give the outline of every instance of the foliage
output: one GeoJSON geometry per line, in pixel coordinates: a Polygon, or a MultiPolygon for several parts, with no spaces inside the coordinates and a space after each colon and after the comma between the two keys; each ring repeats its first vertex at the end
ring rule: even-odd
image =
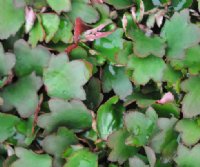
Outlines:
{"type": "Polygon", "coordinates": [[[118,167],[200,167],[200,162],[200,62],[200,0],[0,0],[0,154],[0,167],[118,167]]]}

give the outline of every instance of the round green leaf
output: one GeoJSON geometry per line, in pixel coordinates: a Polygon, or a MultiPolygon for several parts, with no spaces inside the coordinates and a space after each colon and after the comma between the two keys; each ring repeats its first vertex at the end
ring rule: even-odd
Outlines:
{"type": "Polygon", "coordinates": [[[15,71],[17,75],[18,76],[22,76],[27,75],[33,72],[36,72],[37,75],[42,75],[43,73],[43,69],[47,67],[49,62],[50,56],[50,52],[44,47],[40,45],[35,48],[31,49],[25,41],[21,39],[21,40],[16,41],[16,42],[14,46],[14,52],[16,56],[16,62],[15,71]]]}
{"type": "Polygon", "coordinates": [[[0,93],[4,100],[4,104],[0,108],[4,111],[8,111],[12,109],[13,107],[16,108],[16,109],[20,115],[20,116],[25,118],[29,117],[33,114],[37,107],[38,103],[38,97],[37,92],[40,88],[42,86],[42,82],[40,77],[36,77],[36,76],[33,72],[33,74],[20,78],[17,82],[12,84],[8,86],[0,93]]]}
{"type": "Polygon", "coordinates": [[[14,54],[10,53],[6,53],[5,54],[4,49],[1,43],[0,44],[0,77],[6,77],[10,74],[12,73],[12,69],[14,66],[16,62],[16,59],[14,54]]]}
{"type": "Polygon", "coordinates": [[[152,137],[150,144],[153,149],[156,153],[161,153],[164,158],[168,158],[168,159],[173,157],[176,151],[176,150],[178,143],[177,144],[178,133],[175,132],[174,128],[175,124],[177,121],[177,119],[172,117],[171,119],[165,118],[159,118],[157,123],[159,128],[159,132],[152,137]]]}
{"type": "Polygon", "coordinates": [[[82,87],[89,79],[92,73],[92,69],[91,65],[87,62],[80,60],[76,60],[69,62],[66,54],[61,54],[57,56],[52,56],[48,67],[44,72],[44,84],[46,85],[47,89],[48,95],[52,97],[56,97],[66,99],[70,99],[74,98],[84,100],[86,97],[84,89],[82,87]]]}
{"type": "Polygon", "coordinates": [[[175,159],[176,162],[179,167],[199,167],[200,161],[200,157],[199,159],[200,153],[200,144],[195,145],[194,147],[190,149],[181,144],[180,143],[178,149],[177,153],[177,157],[175,159]]]}
{"type": "Polygon", "coordinates": [[[48,153],[53,155],[57,157],[61,156],[64,151],[71,145],[73,144],[77,144],[78,141],[77,138],[73,132],[64,127],[60,127],[57,132],[56,134],[53,134],[46,136],[42,142],[42,146],[44,150],[48,153]]]}
{"type": "Polygon", "coordinates": [[[38,117],[38,125],[46,130],[46,132],[50,132],[56,130],[58,127],[63,126],[68,127],[66,128],[77,130],[82,130],[80,129],[91,127],[92,123],[92,118],[91,114],[85,106],[81,101],[73,100],[70,102],[65,101],[60,99],[51,99],[49,102],[49,107],[51,111],[52,112],[44,114],[38,117]]]}
{"type": "Polygon", "coordinates": [[[146,145],[149,139],[155,132],[157,128],[157,115],[155,111],[151,108],[149,108],[146,112],[146,114],[141,113],[136,111],[134,112],[127,113],[124,118],[126,128],[130,133],[131,136],[126,140],[126,143],[135,146],[142,146],[146,145]]]}
{"type": "Polygon", "coordinates": [[[182,103],[182,110],[184,118],[191,118],[200,114],[200,109],[199,111],[200,105],[200,97],[199,99],[200,93],[200,76],[195,76],[191,77],[187,80],[184,81],[181,86],[183,90],[184,91],[188,93],[184,96],[182,103]]]}
{"type": "Polygon", "coordinates": [[[156,82],[161,82],[163,75],[164,69],[165,71],[166,66],[165,62],[161,58],[153,56],[149,56],[145,58],[139,58],[134,55],[133,54],[130,58],[128,65],[128,69],[129,69],[133,70],[132,80],[135,82],[133,83],[145,85],[146,84],[150,81],[150,79],[154,80],[156,82]]]}
{"type": "Polygon", "coordinates": [[[15,150],[17,157],[19,157],[19,159],[12,164],[11,167],[37,167],[39,163],[39,165],[41,167],[52,167],[52,160],[50,156],[46,154],[37,154],[30,150],[27,150],[21,147],[17,147],[15,150]]]}
{"type": "Polygon", "coordinates": [[[146,165],[142,160],[142,159],[136,156],[135,156],[129,159],[129,166],[132,167],[149,167],[149,165],[146,165]]]}
{"type": "Polygon", "coordinates": [[[105,92],[109,92],[112,88],[116,94],[117,95],[121,98],[120,99],[124,100],[127,96],[131,94],[133,90],[131,81],[129,79],[125,72],[125,69],[122,67],[116,67],[109,65],[110,66],[106,66],[104,69],[102,80],[103,80],[103,91],[105,92]]]}
{"type": "Polygon", "coordinates": [[[166,39],[168,45],[167,54],[167,58],[171,60],[174,59],[183,59],[185,55],[185,50],[199,43],[200,41],[200,28],[196,25],[191,23],[190,21],[189,10],[184,10],[179,13],[175,13],[171,19],[165,23],[164,27],[163,27],[161,35],[166,39]]]}
{"type": "Polygon", "coordinates": [[[137,153],[138,149],[135,147],[126,145],[125,142],[126,138],[130,135],[129,134],[126,130],[122,129],[117,131],[116,131],[109,136],[108,139],[107,143],[108,145],[112,150],[110,154],[109,155],[108,159],[113,162],[119,162],[121,164],[129,158],[133,156],[137,153]]]}
{"type": "Polygon", "coordinates": [[[183,119],[179,121],[176,125],[175,129],[179,132],[180,132],[181,138],[184,144],[187,144],[185,145],[189,146],[196,144],[199,141],[200,137],[200,127],[197,121],[198,120],[183,119]]]}
{"type": "Polygon", "coordinates": [[[195,75],[197,75],[200,71],[200,47],[199,45],[195,45],[197,46],[192,47],[188,49],[187,48],[186,54],[183,60],[176,60],[170,63],[177,69],[181,70],[183,70],[181,69],[186,68],[188,69],[190,74],[195,75]]]}
{"type": "Polygon", "coordinates": [[[47,0],[47,1],[51,8],[57,12],[58,13],[63,12],[61,11],[66,12],[67,12],[71,10],[71,0],[55,0],[57,1],[53,0],[47,0]]]}
{"type": "Polygon", "coordinates": [[[97,155],[92,153],[85,149],[82,149],[76,152],[71,156],[69,157],[67,163],[63,166],[66,167],[98,167],[98,159],[97,155]]]}
{"type": "Polygon", "coordinates": [[[72,8],[70,12],[69,11],[68,15],[73,22],[74,22],[76,18],[80,17],[84,22],[89,23],[94,23],[98,21],[100,16],[99,15],[99,14],[95,8],[94,8],[90,5],[82,0],[72,0],[72,8]]]}
{"type": "MultiPolygon", "coordinates": [[[[103,38],[98,39],[94,41],[94,49],[101,55],[99,56],[105,57],[112,62],[115,62],[115,56],[119,54],[119,52],[123,49],[123,45],[125,42],[126,41],[122,38],[123,34],[123,29],[120,28],[118,29],[108,36],[103,38]]],[[[123,56],[125,56],[124,54],[123,56]]]]}
{"type": "Polygon", "coordinates": [[[6,39],[12,35],[14,35],[20,28],[24,22],[25,18],[24,13],[24,8],[22,7],[18,7],[18,8],[14,6],[13,0],[0,0],[0,8],[1,6],[0,13],[0,39],[6,39]]]}

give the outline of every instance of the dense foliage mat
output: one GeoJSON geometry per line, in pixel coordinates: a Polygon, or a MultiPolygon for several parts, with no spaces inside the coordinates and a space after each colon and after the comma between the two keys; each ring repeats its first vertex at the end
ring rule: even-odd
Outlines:
{"type": "Polygon", "coordinates": [[[200,167],[200,38],[200,0],[195,0],[0,0],[0,167],[175,167],[200,167]]]}

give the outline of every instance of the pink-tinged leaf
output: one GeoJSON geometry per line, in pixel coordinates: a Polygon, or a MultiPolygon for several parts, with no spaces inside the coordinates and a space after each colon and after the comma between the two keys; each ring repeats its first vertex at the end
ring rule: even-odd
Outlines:
{"type": "Polygon", "coordinates": [[[174,101],[174,95],[170,92],[166,93],[165,93],[163,97],[159,100],[156,101],[157,103],[162,104],[168,103],[174,101]]]}
{"type": "Polygon", "coordinates": [[[25,28],[25,32],[28,33],[30,31],[34,24],[36,18],[36,14],[35,13],[31,7],[26,7],[25,10],[25,21],[26,19],[25,28]]]}
{"type": "Polygon", "coordinates": [[[136,22],[137,22],[136,9],[135,7],[132,7],[131,10],[132,17],[135,23],[136,22]]]}
{"type": "Polygon", "coordinates": [[[100,31],[104,29],[102,28],[104,28],[109,24],[102,24],[98,26],[98,27],[85,31],[83,36],[84,36],[83,42],[84,41],[93,41],[93,40],[101,38],[106,37],[112,33],[114,32],[114,30],[106,32],[102,32],[100,31]]]}
{"type": "Polygon", "coordinates": [[[139,1],[141,2],[137,4],[138,8],[137,6],[138,9],[135,8],[137,7],[132,7],[131,9],[132,17],[135,23],[136,23],[140,22],[143,18],[145,10],[144,8],[144,4],[142,0],[139,1]]]}
{"type": "Polygon", "coordinates": [[[164,16],[166,12],[164,11],[166,10],[161,10],[157,13],[156,14],[155,16],[156,22],[159,28],[161,25],[162,25],[164,16]]]}
{"type": "Polygon", "coordinates": [[[91,2],[92,4],[97,3],[101,3],[101,4],[105,2],[102,0],[91,0],[91,2]]]}
{"type": "Polygon", "coordinates": [[[128,23],[126,15],[123,15],[122,21],[122,25],[125,32],[126,32],[126,28],[128,23]]]}
{"type": "Polygon", "coordinates": [[[141,21],[143,18],[145,10],[144,4],[142,0],[140,2],[140,10],[139,8],[140,12],[138,20],[139,19],[138,21],[141,21]]]}

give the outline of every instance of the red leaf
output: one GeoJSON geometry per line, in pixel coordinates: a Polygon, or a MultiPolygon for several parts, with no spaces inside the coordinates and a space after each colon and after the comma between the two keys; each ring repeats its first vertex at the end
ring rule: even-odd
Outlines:
{"type": "Polygon", "coordinates": [[[82,20],[80,19],[82,18],[76,18],[75,22],[74,33],[74,42],[77,43],[78,43],[80,39],[80,35],[86,30],[88,29],[88,25],[87,27],[82,20]]]}

